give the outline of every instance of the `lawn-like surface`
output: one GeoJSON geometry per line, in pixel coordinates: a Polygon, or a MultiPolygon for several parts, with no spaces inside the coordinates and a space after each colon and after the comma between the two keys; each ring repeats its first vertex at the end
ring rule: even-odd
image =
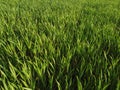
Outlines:
{"type": "Polygon", "coordinates": [[[120,0],[0,0],[0,90],[120,90],[120,0]]]}

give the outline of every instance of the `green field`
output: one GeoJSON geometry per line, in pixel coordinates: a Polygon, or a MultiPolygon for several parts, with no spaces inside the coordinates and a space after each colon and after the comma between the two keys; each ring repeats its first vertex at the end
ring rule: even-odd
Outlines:
{"type": "Polygon", "coordinates": [[[0,0],[0,90],[120,90],[120,0],[0,0]]]}

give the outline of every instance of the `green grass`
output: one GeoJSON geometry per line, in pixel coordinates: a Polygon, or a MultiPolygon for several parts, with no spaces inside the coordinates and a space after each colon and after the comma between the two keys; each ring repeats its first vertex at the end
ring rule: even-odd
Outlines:
{"type": "Polygon", "coordinates": [[[0,90],[120,90],[120,0],[105,0],[107,1],[101,0],[0,0],[0,90]]]}

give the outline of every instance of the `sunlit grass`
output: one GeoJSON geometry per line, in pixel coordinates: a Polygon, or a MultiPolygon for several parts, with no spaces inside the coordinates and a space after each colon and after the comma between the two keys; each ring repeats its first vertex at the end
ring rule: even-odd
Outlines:
{"type": "Polygon", "coordinates": [[[119,0],[112,1],[96,0],[60,0],[30,0],[0,0],[0,89],[3,90],[119,90],[120,88],[120,4],[119,0]]]}

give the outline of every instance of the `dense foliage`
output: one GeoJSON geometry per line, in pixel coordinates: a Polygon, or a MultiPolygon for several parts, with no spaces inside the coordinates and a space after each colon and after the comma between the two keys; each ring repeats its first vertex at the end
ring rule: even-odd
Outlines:
{"type": "Polygon", "coordinates": [[[120,0],[0,0],[0,90],[120,90],[120,0]]]}

